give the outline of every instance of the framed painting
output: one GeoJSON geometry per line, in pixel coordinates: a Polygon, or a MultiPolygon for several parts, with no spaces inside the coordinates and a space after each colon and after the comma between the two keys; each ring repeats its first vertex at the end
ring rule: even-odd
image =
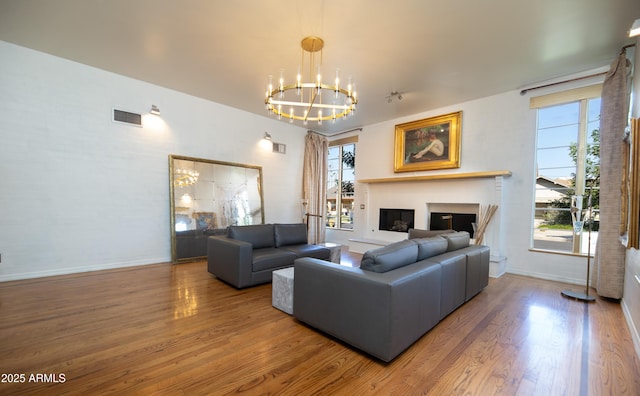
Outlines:
{"type": "Polygon", "coordinates": [[[192,215],[196,222],[196,228],[199,230],[215,230],[218,226],[217,224],[216,213],[210,212],[194,212],[192,215]]]}
{"type": "Polygon", "coordinates": [[[395,143],[394,172],[402,172],[459,168],[460,161],[461,121],[462,111],[396,125],[395,130],[395,143]]]}

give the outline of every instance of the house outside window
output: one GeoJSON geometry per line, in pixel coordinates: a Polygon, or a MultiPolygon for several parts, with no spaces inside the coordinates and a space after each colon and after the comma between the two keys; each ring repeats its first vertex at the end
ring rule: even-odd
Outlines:
{"type": "Polygon", "coordinates": [[[534,198],[534,216],[531,229],[531,247],[535,249],[569,254],[586,255],[589,251],[594,254],[598,233],[598,219],[600,174],[599,169],[599,152],[600,96],[601,86],[597,85],[532,99],[531,107],[537,109],[536,160],[536,168],[534,198]],[[589,220],[580,231],[574,230],[574,223],[579,212],[581,221],[589,220]],[[591,196],[591,218],[588,209],[589,196],[591,196]],[[577,201],[575,196],[582,196],[582,200],[577,201]]]}
{"type": "Polygon", "coordinates": [[[328,168],[326,210],[326,227],[336,229],[353,230],[355,184],[355,168],[356,144],[352,142],[342,144],[330,144],[328,155],[328,168]]]}

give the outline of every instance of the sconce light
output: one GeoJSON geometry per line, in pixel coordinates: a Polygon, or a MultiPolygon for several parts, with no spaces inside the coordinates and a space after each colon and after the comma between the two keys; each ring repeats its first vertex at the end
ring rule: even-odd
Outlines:
{"type": "Polygon", "coordinates": [[[273,147],[273,143],[271,135],[267,132],[264,132],[264,135],[259,144],[262,150],[265,151],[272,151],[273,147]]]}
{"type": "Polygon", "coordinates": [[[640,19],[636,19],[632,25],[632,26],[629,32],[629,37],[633,37],[638,36],[640,35],[640,19]]]}
{"type": "Polygon", "coordinates": [[[156,115],[158,116],[160,115],[160,111],[158,107],[157,106],[153,104],[151,107],[150,114],[156,115]]]}

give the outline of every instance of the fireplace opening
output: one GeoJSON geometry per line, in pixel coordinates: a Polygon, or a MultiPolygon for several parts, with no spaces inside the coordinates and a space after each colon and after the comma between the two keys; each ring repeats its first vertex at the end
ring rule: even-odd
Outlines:
{"type": "Polygon", "coordinates": [[[414,223],[415,209],[391,209],[381,208],[379,215],[379,230],[402,232],[408,232],[409,228],[414,228],[414,223]]]}
{"type": "Polygon", "coordinates": [[[472,239],[474,236],[474,232],[473,225],[476,221],[476,214],[464,213],[434,212],[431,212],[430,219],[430,230],[441,230],[452,229],[456,231],[468,231],[472,239]]]}

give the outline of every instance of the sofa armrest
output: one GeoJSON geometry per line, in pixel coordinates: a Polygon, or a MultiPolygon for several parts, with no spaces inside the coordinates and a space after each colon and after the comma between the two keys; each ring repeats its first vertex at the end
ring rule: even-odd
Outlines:
{"type": "Polygon", "coordinates": [[[483,245],[470,245],[469,247],[462,250],[467,256],[466,285],[466,292],[465,301],[467,301],[484,289],[488,284],[490,265],[490,247],[483,245]]]}
{"type": "Polygon", "coordinates": [[[210,236],[207,242],[208,266],[208,272],[214,275],[220,279],[238,288],[246,287],[251,285],[252,265],[253,257],[252,259],[253,249],[252,244],[244,241],[232,239],[225,236],[210,236]]]}
{"type": "Polygon", "coordinates": [[[342,340],[384,361],[390,361],[438,323],[440,315],[441,273],[440,265],[423,262],[410,265],[383,273],[377,273],[340,265],[312,258],[302,258],[295,261],[294,280],[294,316],[301,321],[342,340]]]}

